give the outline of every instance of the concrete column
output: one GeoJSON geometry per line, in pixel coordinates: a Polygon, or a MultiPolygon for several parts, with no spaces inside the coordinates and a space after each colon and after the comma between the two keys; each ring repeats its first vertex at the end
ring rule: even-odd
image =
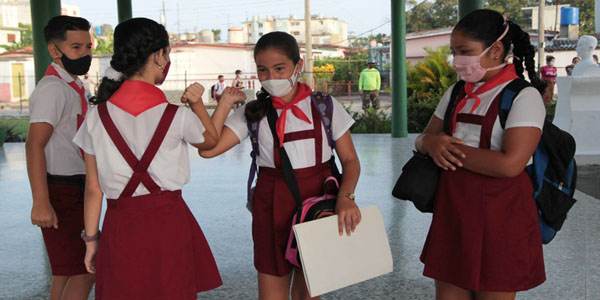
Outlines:
{"type": "Polygon", "coordinates": [[[60,0],[30,0],[31,15],[32,23],[33,45],[36,83],[43,77],[47,67],[51,62],[51,58],[47,50],[47,44],[44,37],[44,28],[49,20],[53,17],[61,14],[61,4],[60,0]]]}

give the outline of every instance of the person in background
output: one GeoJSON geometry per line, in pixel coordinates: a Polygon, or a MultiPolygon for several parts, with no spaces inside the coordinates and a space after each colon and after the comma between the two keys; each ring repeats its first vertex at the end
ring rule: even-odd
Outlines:
{"type": "Polygon", "coordinates": [[[371,106],[375,109],[379,109],[379,101],[378,97],[381,86],[381,77],[379,72],[375,66],[375,62],[369,62],[368,67],[361,71],[359,79],[359,90],[362,94],[362,108],[365,110],[371,106]]]}
{"type": "Polygon", "coordinates": [[[211,88],[211,98],[216,101],[218,102],[220,99],[225,89],[225,80],[223,75],[218,75],[218,82],[214,84],[211,88]]]}
{"type": "Polygon", "coordinates": [[[593,60],[595,64],[599,64],[599,60],[598,55],[595,54],[591,57],[593,57],[593,60]]]}
{"type": "Polygon", "coordinates": [[[243,89],[244,88],[244,84],[241,77],[242,73],[242,71],[240,70],[236,70],[235,73],[235,77],[233,81],[232,82],[232,87],[243,89]]]}
{"type": "Polygon", "coordinates": [[[552,101],[554,93],[554,89],[556,81],[557,75],[557,69],[555,66],[555,57],[550,55],[546,57],[546,65],[541,68],[541,77],[547,84],[546,88],[543,95],[543,99],[546,105],[552,101]]]}
{"type": "Polygon", "coordinates": [[[574,57],[572,60],[572,64],[567,66],[566,69],[567,75],[570,76],[572,75],[573,70],[577,64],[581,61],[581,58],[579,57],[574,57]]]}

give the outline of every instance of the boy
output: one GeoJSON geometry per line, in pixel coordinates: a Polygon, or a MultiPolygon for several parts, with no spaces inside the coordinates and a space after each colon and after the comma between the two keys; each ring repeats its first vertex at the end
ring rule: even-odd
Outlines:
{"type": "Polygon", "coordinates": [[[66,16],[56,16],[49,21],[44,30],[48,50],[53,62],[49,65],[44,77],[40,80],[30,98],[30,127],[26,144],[27,166],[33,201],[31,216],[32,224],[40,226],[52,271],[52,282],[50,292],[50,299],[87,299],[89,292],[94,281],[93,275],[87,273],[84,265],[85,245],[80,236],[83,229],[84,165],[80,150],[72,141],[87,111],[87,100],[85,88],[77,76],[86,74],[91,64],[91,49],[90,23],[83,18],[66,16]]]}

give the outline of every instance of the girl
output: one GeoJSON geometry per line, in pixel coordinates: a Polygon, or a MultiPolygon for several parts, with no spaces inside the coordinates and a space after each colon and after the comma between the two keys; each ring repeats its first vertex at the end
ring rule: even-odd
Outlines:
{"type": "MultiPolygon", "coordinates": [[[[303,65],[298,46],[293,36],[283,32],[271,32],[261,37],[253,50],[258,76],[263,88],[257,99],[240,108],[226,120],[234,98],[224,95],[212,118],[221,137],[215,149],[199,153],[204,157],[213,157],[225,152],[249,135],[247,122],[259,122],[258,139],[260,152],[257,161],[259,173],[252,203],[254,252],[254,263],[258,273],[259,299],[287,299],[292,281],[292,299],[309,299],[302,270],[296,270],[293,281],[291,276],[292,266],[284,257],[286,245],[290,232],[295,203],[280,170],[279,147],[284,147],[289,157],[297,179],[302,199],[322,194],[324,179],[332,174],[329,162],[333,155],[333,149],[329,146],[322,121],[311,101],[312,90],[306,85],[298,82],[303,65]],[[265,113],[274,107],[278,115],[276,130],[280,144],[275,144],[265,113]]],[[[338,197],[336,210],[339,218],[339,229],[341,235],[344,227],[348,235],[360,221],[360,212],[354,201],[354,190],[359,176],[360,168],[349,130],[354,121],[339,103],[334,100],[331,124],[332,134],[343,169],[343,178],[338,197]]]]}
{"type": "Polygon", "coordinates": [[[74,140],[85,152],[86,178],[84,219],[85,230],[82,236],[86,243],[85,265],[89,272],[97,274],[96,299],[196,299],[198,292],[213,289],[221,285],[221,280],[212,254],[200,228],[181,197],[181,188],[189,180],[188,143],[199,149],[209,149],[215,145],[217,134],[202,101],[203,87],[196,83],[188,87],[182,97],[182,102],[189,104],[191,109],[168,104],[165,95],[155,85],[164,82],[169,69],[169,36],[162,25],[146,18],[134,18],[119,24],[114,31],[114,52],[109,70],[99,86],[96,107],[92,108],[74,140]],[[101,241],[98,229],[103,193],[108,200],[101,241]]]}
{"type": "Polygon", "coordinates": [[[477,10],[464,17],[455,27],[451,36],[451,46],[454,56],[454,66],[459,76],[465,81],[464,98],[459,97],[457,107],[451,116],[451,137],[443,132],[443,122],[450,99],[452,87],[444,95],[424,133],[416,139],[416,147],[420,152],[428,154],[443,170],[438,187],[433,219],[421,258],[425,266],[424,275],[435,279],[437,299],[514,299],[517,291],[530,289],[545,281],[542,245],[536,205],[534,201],[531,181],[525,170],[539,142],[545,118],[545,108],[540,92],[544,87],[534,67],[535,50],[530,43],[529,35],[516,24],[506,21],[500,13],[490,10],[477,10]],[[524,64],[533,86],[522,90],[516,97],[503,130],[498,119],[496,98],[511,81],[523,76],[524,64]],[[512,45],[515,64],[506,63],[512,45]]]}

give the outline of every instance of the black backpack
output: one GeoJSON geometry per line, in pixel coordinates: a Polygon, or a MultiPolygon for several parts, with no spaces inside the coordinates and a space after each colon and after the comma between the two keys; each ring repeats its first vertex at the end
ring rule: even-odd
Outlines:
{"type": "MultiPolygon", "coordinates": [[[[569,211],[576,201],[573,197],[576,188],[577,170],[575,159],[576,144],[574,138],[567,132],[562,130],[553,124],[550,120],[546,119],[544,125],[542,136],[537,148],[533,156],[533,163],[526,169],[532,181],[534,190],[534,198],[537,204],[543,243],[547,245],[561,228],[569,211]]],[[[516,97],[523,89],[532,86],[526,81],[519,78],[511,82],[502,90],[500,103],[499,117],[502,128],[504,128],[512,105],[516,97]]],[[[450,120],[449,116],[458,101],[464,94],[465,81],[460,81],[454,86],[444,122],[444,129],[450,128],[450,120]]]]}

